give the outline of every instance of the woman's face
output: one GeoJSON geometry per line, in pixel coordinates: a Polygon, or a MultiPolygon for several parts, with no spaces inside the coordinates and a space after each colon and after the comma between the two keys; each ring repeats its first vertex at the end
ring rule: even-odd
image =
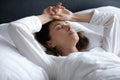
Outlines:
{"type": "Polygon", "coordinates": [[[49,26],[50,31],[49,34],[51,38],[51,39],[52,40],[48,41],[48,45],[53,48],[54,47],[60,47],[58,48],[63,47],[72,46],[76,46],[76,45],[79,40],[79,38],[77,32],[70,26],[68,22],[62,21],[56,21],[52,22],[49,26]]]}

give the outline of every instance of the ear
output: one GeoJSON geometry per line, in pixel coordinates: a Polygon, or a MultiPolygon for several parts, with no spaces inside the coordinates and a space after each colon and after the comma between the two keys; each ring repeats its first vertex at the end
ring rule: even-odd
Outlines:
{"type": "Polygon", "coordinates": [[[52,48],[56,46],[54,42],[50,41],[47,41],[47,43],[48,47],[52,48]]]}

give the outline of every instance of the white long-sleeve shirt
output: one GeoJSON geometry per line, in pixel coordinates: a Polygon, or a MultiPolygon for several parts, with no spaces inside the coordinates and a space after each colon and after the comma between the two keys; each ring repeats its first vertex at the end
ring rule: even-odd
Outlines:
{"type": "Polygon", "coordinates": [[[31,34],[40,30],[42,25],[41,24],[39,19],[35,16],[30,16],[32,17],[27,17],[11,23],[10,24],[8,28],[9,28],[9,32],[12,39],[15,44],[15,45],[19,51],[21,55],[25,56],[27,58],[34,63],[44,68],[48,74],[50,78],[50,80],[51,80],[55,79],[53,77],[54,74],[55,76],[54,72],[55,74],[57,64],[55,63],[58,63],[58,59],[56,62],[56,59],[51,57],[45,53],[38,43],[36,41],[34,38],[33,34],[31,34]]]}
{"type": "Polygon", "coordinates": [[[115,54],[119,56],[120,56],[120,38],[119,34],[120,36],[119,27],[120,25],[117,15],[112,13],[108,13],[100,12],[96,10],[94,13],[94,14],[90,22],[90,24],[99,25],[103,25],[104,27],[103,38],[102,43],[102,47],[105,51],[114,53],[115,54]]]}
{"type": "MultiPolygon", "coordinates": [[[[38,32],[42,27],[42,25],[39,19],[35,16],[30,16],[10,23],[9,28],[9,33],[12,39],[20,53],[20,54],[24,56],[30,60],[34,63],[44,68],[48,74],[50,80],[52,80],[56,79],[57,66],[59,66],[59,63],[66,57],[58,57],[47,55],[42,49],[35,39],[33,35],[33,33],[38,32]]],[[[105,26],[104,29],[103,46],[102,47],[105,51],[114,53],[118,55],[120,54],[119,52],[120,44],[120,35],[119,37],[120,32],[118,31],[119,29],[119,23],[117,18],[114,14],[106,13],[101,13],[95,10],[95,11],[92,18],[90,22],[90,24],[100,25],[104,25],[105,26]]]]}

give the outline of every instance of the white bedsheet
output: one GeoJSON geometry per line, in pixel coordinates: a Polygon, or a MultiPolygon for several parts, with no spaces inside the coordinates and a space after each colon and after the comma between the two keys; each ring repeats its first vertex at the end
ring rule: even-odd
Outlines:
{"type": "Polygon", "coordinates": [[[120,80],[120,58],[117,56],[109,53],[103,52],[102,53],[97,51],[98,52],[93,52],[94,51],[90,52],[77,52],[70,55],[61,63],[59,67],[58,72],[57,80],[120,80]]]}

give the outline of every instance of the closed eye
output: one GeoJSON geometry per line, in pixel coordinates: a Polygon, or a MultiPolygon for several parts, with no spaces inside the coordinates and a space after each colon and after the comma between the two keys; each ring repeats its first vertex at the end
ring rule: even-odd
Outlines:
{"type": "Polygon", "coordinates": [[[62,25],[57,25],[56,28],[56,30],[60,30],[63,29],[64,26],[62,25]]]}

